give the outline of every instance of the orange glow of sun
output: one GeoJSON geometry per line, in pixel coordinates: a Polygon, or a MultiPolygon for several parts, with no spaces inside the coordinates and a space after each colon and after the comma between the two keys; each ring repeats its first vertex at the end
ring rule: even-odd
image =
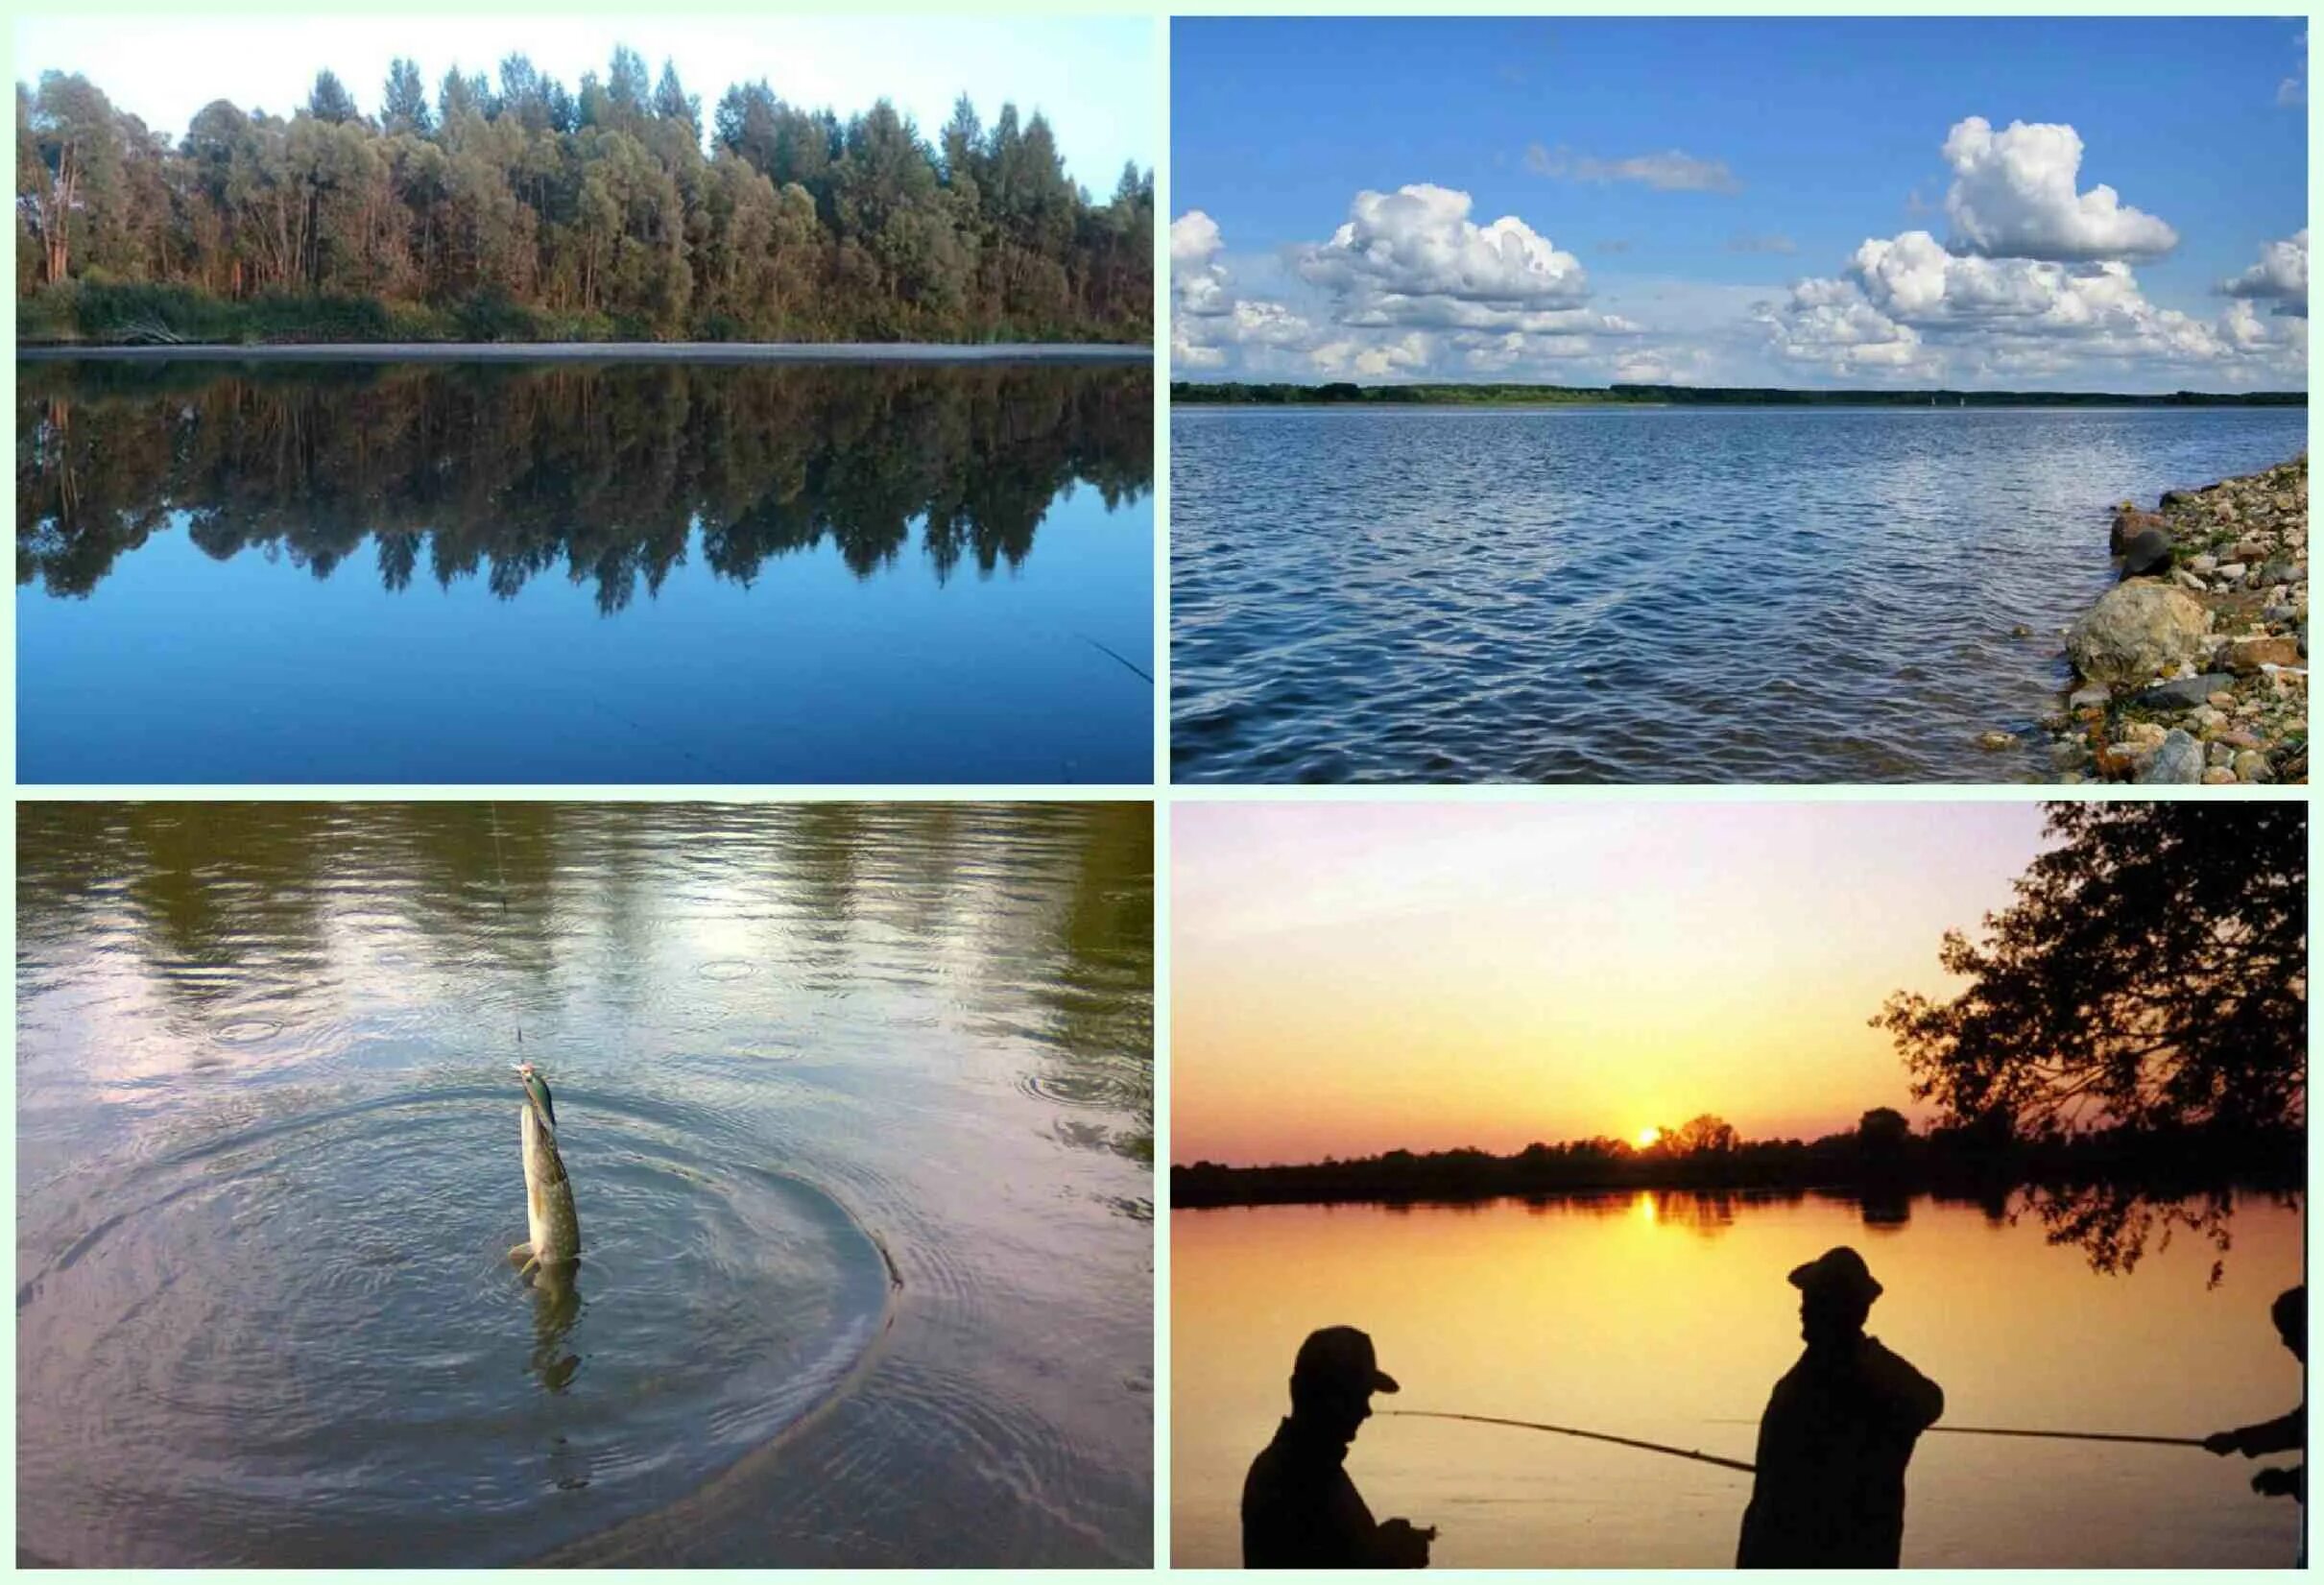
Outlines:
{"type": "Polygon", "coordinates": [[[1659,1127],[1649,1126],[1639,1131],[1635,1138],[1636,1145],[1641,1149],[1651,1147],[1662,1137],[1662,1131],[1659,1127]]]}

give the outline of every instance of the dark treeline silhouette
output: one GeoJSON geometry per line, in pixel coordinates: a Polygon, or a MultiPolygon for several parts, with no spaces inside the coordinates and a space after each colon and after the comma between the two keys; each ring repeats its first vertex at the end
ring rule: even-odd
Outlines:
{"type": "Polygon", "coordinates": [[[1526,384],[1415,384],[1361,385],[1345,382],[1319,384],[1172,381],[1172,402],[1229,404],[1493,404],[1631,403],[1667,405],[1785,405],[1927,407],[2223,406],[2305,406],[2308,397],[2304,392],[2126,394],[2051,392],[1824,390],[1694,387],[1619,384],[1597,388],[1526,384]]]}
{"type": "Polygon", "coordinates": [[[2305,1141],[2299,1129],[2120,1129],[2014,1139],[1988,1129],[1944,1126],[1916,1134],[1898,1112],[1883,1108],[1866,1114],[1857,1129],[1812,1140],[1743,1141],[1717,1118],[1702,1117],[1644,1149],[1603,1136],[1558,1144],[1535,1143],[1508,1156],[1468,1147],[1422,1154],[1399,1149],[1376,1157],[1238,1168],[1203,1161],[1171,1169],[1170,1204],[1183,1209],[1289,1203],[1451,1203],[1605,1190],[1676,1189],[1701,1191],[1845,1189],[1871,1201],[1925,1193],[1994,1201],[2017,1187],[2134,1186],[2147,1197],[2201,1197],[2230,1187],[2287,1191],[2304,1184],[2305,1141]]]}
{"type": "MultiPolygon", "coordinates": [[[[2305,1137],[2308,820],[2304,803],[2056,803],[2047,812],[2048,847],[2014,883],[2014,901],[1983,919],[1978,932],[1946,931],[1937,956],[1948,976],[1966,987],[1944,1000],[1906,991],[1894,994],[1871,1021],[1894,1038],[1918,1099],[1937,1104],[1944,1123],[1994,1138],[2079,1141],[2114,1137],[2236,1141],[2305,1137]]],[[[2222,1201],[2150,1192],[2137,1173],[2040,1191],[2033,1207],[2054,1242],[2077,1242],[2101,1270],[2130,1270],[2149,1241],[2181,1227],[2207,1238],[2223,1256],[2231,1237],[2222,1201]]]]}
{"type": "Polygon", "coordinates": [[[491,77],[451,72],[432,91],[414,60],[396,60],[372,117],[329,70],[287,116],[213,101],[174,144],[81,76],[50,72],[17,91],[17,290],[20,336],[47,340],[1049,340],[1142,342],[1152,335],[1152,172],[1125,167],[1108,199],[1096,203],[1068,178],[1048,122],[1006,104],[988,129],[966,93],[933,141],[884,100],[849,118],[783,101],[764,80],[731,86],[707,113],[667,62],[654,82],[640,54],[625,48],[572,90],[515,54],[491,77]]]}
{"type": "Polygon", "coordinates": [[[64,596],[86,596],[125,554],[178,522],[213,558],[259,546],[326,578],[373,543],[377,574],[388,588],[482,576],[504,598],[551,570],[594,585],[601,610],[615,612],[683,562],[698,529],[701,554],[716,575],[749,583],[770,560],[828,542],[863,577],[897,563],[918,532],[938,575],[1021,564],[1053,499],[1078,483],[1095,488],[1110,506],[1137,501],[1151,486],[1152,378],[1138,368],[652,365],[248,367],[27,363],[19,372],[17,420],[18,580],[64,596]]]}

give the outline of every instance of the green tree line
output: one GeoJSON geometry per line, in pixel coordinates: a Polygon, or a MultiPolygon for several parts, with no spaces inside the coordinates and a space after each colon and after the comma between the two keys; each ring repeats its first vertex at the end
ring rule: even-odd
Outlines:
{"type": "Polygon", "coordinates": [[[1605,387],[1471,383],[1362,385],[1343,381],[1321,384],[1173,381],[1169,390],[1173,404],[1266,405],[1313,404],[1542,405],[1577,404],[1854,406],[1911,407],[2246,406],[2305,406],[2304,392],[2124,394],[2072,392],[1817,390],[1616,384],[1605,387]]]}
{"type": "Polygon", "coordinates": [[[50,340],[287,339],[1148,340],[1153,314],[1151,172],[1128,165],[1102,204],[1068,179],[1049,123],[1006,104],[988,129],[965,93],[933,142],[885,99],[848,119],[783,101],[764,80],[730,86],[708,115],[667,62],[656,81],[638,53],[623,47],[573,90],[515,54],[495,77],[449,72],[431,95],[416,61],[395,60],[373,118],[329,70],[287,117],[213,101],[174,145],[82,76],[50,72],[17,91],[17,282],[20,334],[50,340]]]}

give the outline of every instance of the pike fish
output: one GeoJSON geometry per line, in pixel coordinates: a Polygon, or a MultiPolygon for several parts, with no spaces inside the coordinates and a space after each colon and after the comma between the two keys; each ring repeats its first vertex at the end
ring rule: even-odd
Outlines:
{"type": "Polygon", "coordinates": [[[520,1136],[527,1202],[528,1239],[510,1250],[510,1261],[520,1263],[520,1276],[566,1276],[580,1258],[580,1236],[569,1182],[558,1148],[553,1099],[545,1080],[528,1061],[515,1068],[526,1096],[520,1111],[520,1136]]]}

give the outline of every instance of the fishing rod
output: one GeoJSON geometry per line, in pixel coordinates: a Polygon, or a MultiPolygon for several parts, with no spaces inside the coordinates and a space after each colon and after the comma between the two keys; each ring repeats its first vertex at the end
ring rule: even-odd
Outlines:
{"type": "Polygon", "coordinates": [[[2204,1448],[2204,1440],[2198,1438],[2057,1430],[1948,1426],[1939,1425],[1927,1428],[1928,1431],[1939,1433],[2076,1440],[2084,1441],[2204,1448]]]}
{"type": "MultiPolygon", "coordinates": [[[[2200,1438],[2045,1429],[1936,1425],[1925,1428],[1927,1433],[1959,1434],[2203,1448],[2206,1442],[2200,1438]]],[[[1757,1422],[1740,1419],[1720,1419],[1711,1422],[1717,1424],[1749,1425],[1757,1422]]]]}
{"type": "Polygon", "coordinates": [[[1469,1414],[1398,1409],[1378,1411],[1385,1415],[1450,1420],[1530,1429],[1604,1442],[1692,1460],[1746,1473],[1756,1473],[1752,1464],[1694,1451],[1605,1433],[1542,1423],[1469,1414]]]}

